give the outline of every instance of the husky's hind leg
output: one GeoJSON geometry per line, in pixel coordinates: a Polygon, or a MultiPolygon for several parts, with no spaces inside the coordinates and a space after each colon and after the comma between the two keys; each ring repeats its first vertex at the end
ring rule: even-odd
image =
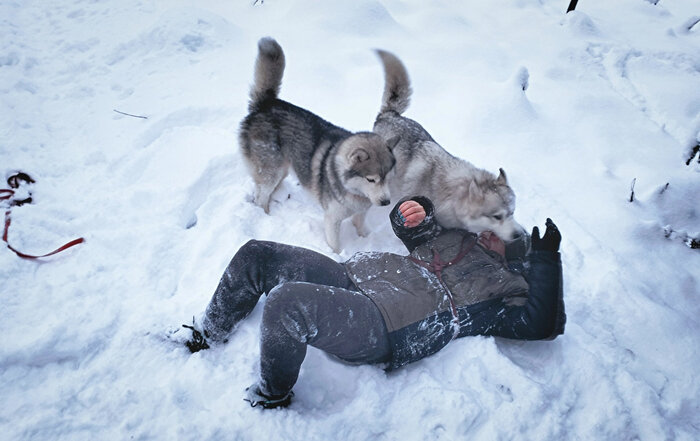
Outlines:
{"type": "Polygon", "coordinates": [[[272,193],[277,189],[283,179],[287,176],[289,165],[279,147],[275,144],[265,139],[261,140],[246,136],[248,132],[241,136],[241,149],[250,173],[255,183],[255,189],[253,197],[253,202],[262,208],[268,215],[270,203],[272,193]]]}
{"type": "Polygon", "coordinates": [[[254,197],[254,203],[262,208],[266,214],[269,214],[271,197],[274,192],[279,186],[282,181],[287,175],[288,168],[285,164],[277,168],[272,168],[265,170],[261,173],[254,175],[255,186],[254,197]]]}

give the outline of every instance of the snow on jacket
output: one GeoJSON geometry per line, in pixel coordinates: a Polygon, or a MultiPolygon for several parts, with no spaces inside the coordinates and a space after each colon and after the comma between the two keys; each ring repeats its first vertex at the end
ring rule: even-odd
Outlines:
{"type": "Polygon", "coordinates": [[[393,369],[435,353],[456,337],[471,335],[494,335],[518,339],[547,339],[563,333],[565,318],[563,302],[559,253],[536,251],[526,255],[530,236],[524,235],[506,245],[507,262],[503,257],[475,243],[476,235],[465,230],[441,228],[435,221],[433,204],[425,197],[412,197],[426,210],[426,217],[420,225],[412,228],[404,227],[398,211],[399,202],[392,211],[390,217],[394,231],[410,251],[410,256],[381,252],[359,252],[345,263],[348,274],[358,288],[376,304],[386,324],[393,352],[389,369],[393,369]],[[443,262],[450,261],[467,249],[466,255],[453,264],[443,269],[440,278],[424,266],[433,261],[435,251],[443,262]],[[415,263],[416,258],[425,264],[415,263]]]}

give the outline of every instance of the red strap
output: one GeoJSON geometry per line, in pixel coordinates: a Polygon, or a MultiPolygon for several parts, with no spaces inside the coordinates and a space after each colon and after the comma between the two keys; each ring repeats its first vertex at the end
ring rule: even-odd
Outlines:
{"type": "Polygon", "coordinates": [[[3,241],[7,243],[8,232],[11,220],[10,217],[10,210],[8,209],[5,214],[5,223],[4,230],[2,238],[3,241]]]}
{"type": "MultiPolygon", "coordinates": [[[[58,253],[76,245],[85,242],[85,239],[81,237],[70,242],[47,254],[36,256],[23,253],[17,250],[10,245],[8,241],[8,233],[11,222],[11,215],[9,207],[5,213],[4,232],[3,230],[2,240],[6,243],[8,248],[20,257],[27,259],[36,259],[50,256],[58,253]]],[[[0,189],[0,201],[5,200],[10,200],[13,196],[15,192],[13,190],[5,189],[0,189]]]]}
{"type": "Polygon", "coordinates": [[[84,242],[86,241],[82,237],[71,241],[55,250],[49,253],[37,256],[33,255],[26,254],[19,251],[10,245],[8,241],[8,233],[11,222],[10,210],[8,209],[5,214],[5,223],[3,235],[2,240],[7,243],[7,247],[21,258],[30,259],[36,259],[50,256],[56,254],[69,248],[84,242]]]}
{"type": "Polygon", "coordinates": [[[460,328],[458,311],[452,294],[448,287],[442,278],[442,269],[459,262],[477,243],[476,237],[466,248],[464,245],[469,235],[465,234],[460,245],[460,251],[456,257],[447,262],[443,262],[437,250],[433,248],[433,260],[429,263],[416,258],[412,256],[407,256],[410,260],[434,273],[447,294],[447,297],[450,303],[450,307],[453,318],[454,328],[453,338],[456,338],[459,333],[460,328]]]}
{"type": "Polygon", "coordinates": [[[42,255],[38,256],[30,255],[23,253],[17,250],[8,244],[8,248],[22,258],[29,259],[36,259],[51,256],[71,247],[79,244],[85,242],[85,238],[79,238],[72,241],[49,253],[42,255]]]}
{"type": "Polygon", "coordinates": [[[443,262],[439,254],[436,249],[432,248],[433,256],[433,260],[429,263],[410,256],[407,257],[415,263],[424,267],[435,274],[441,281],[441,273],[443,269],[459,262],[477,243],[477,239],[475,237],[474,241],[465,247],[464,245],[467,239],[471,235],[465,234],[460,245],[460,252],[451,260],[447,262],[443,262]]]}

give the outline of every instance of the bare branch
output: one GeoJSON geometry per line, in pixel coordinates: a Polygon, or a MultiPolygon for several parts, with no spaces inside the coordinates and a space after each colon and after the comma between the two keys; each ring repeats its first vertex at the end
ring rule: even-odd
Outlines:
{"type": "Polygon", "coordinates": [[[629,202],[634,202],[634,187],[636,183],[636,179],[635,177],[632,181],[631,186],[631,192],[629,200],[629,202]]]}
{"type": "Polygon", "coordinates": [[[143,116],[126,113],[115,109],[113,109],[114,112],[127,116],[134,117],[134,118],[149,119],[145,116],[143,116]]]}
{"type": "Polygon", "coordinates": [[[691,162],[696,155],[698,156],[698,163],[700,163],[700,144],[697,144],[692,148],[689,156],[686,162],[686,165],[690,165],[691,162]]]}
{"type": "Polygon", "coordinates": [[[693,28],[693,27],[699,23],[700,23],[700,16],[695,16],[688,20],[684,25],[684,26],[689,33],[693,28]]]}

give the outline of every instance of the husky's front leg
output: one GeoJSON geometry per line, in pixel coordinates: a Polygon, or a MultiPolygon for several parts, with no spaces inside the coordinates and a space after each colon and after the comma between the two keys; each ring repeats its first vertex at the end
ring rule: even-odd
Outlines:
{"type": "Polygon", "coordinates": [[[366,237],[369,233],[366,227],[365,220],[366,215],[367,211],[362,211],[355,213],[352,217],[352,222],[356,229],[358,235],[362,237],[366,237]]]}
{"type": "Polygon", "coordinates": [[[339,216],[338,210],[331,209],[326,211],[324,215],[325,231],[326,241],[335,253],[339,253],[341,251],[340,246],[340,240],[339,238],[341,221],[345,218],[339,216]]]}

